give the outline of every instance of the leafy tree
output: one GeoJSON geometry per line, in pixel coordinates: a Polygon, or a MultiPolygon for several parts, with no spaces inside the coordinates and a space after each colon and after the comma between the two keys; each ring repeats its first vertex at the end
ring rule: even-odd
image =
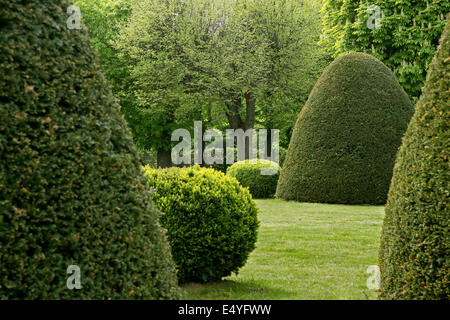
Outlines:
{"type": "Polygon", "coordinates": [[[192,120],[201,118],[196,104],[197,100],[195,94],[189,94],[196,89],[190,85],[192,72],[188,67],[189,62],[185,51],[187,39],[191,36],[189,32],[189,17],[187,9],[187,3],[176,0],[167,1],[161,0],[140,0],[132,3],[132,12],[128,21],[121,29],[118,37],[114,43],[115,48],[121,51],[120,56],[130,62],[130,72],[133,84],[132,93],[136,100],[139,115],[142,119],[136,130],[137,139],[144,148],[155,148],[158,152],[158,166],[166,167],[171,165],[170,154],[171,134],[176,128],[189,126],[192,120]]]}
{"type": "Polygon", "coordinates": [[[335,57],[350,51],[360,51],[373,55],[386,64],[395,74],[399,82],[411,98],[416,98],[420,95],[428,67],[432,59],[446,20],[445,16],[450,10],[450,2],[446,0],[433,0],[427,1],[405,0],[400,1],[388,0],[355,1],[339,0],[324,0],[322,9],[323,15],[323,37],[321,42],[335,57]],[[378,24],[376,24],[377,12],[375,7],[380,8],[378,24]]]}
{"type": "Polygon", "coordinates": [[[99,1],[89,0],[75,0],[73,3],[81,8],[82,22],[88,29],[92,45],[96,50],[107,79],[112,85],[112,89],[115,96],[120,99],[122,105],[127,101],[125,98],[130,87],[129,71],[126,62],[120,59],[118,50],[113,47],[111,42],[114,40],[121,24],[128,19],[131,12],[131,0],[103,0],[99,1]]]}
{"type": "MultiPolygon", "coordinates": [[[[120,54],[119,50],[113,45],[117,38],[120,28],[128,19],[131,13],[131,0],[76,0],[75,4],[81,8],[82,17],[82,21],[88,28],[92,44],[96,49],[107,79],[112,85],[114,96],[120,100],[121,110],[132,130],[135,143],[137,144],[140,153],[147,155],[151,153],[150,149],[155,146],[158,147],[163,146],[167,139],[168,130],[160,130],[164,127],[155,126],[158,120],[153,119],[146,114],[146,108],[139,107],[134,92],[134,83],[131,74],[132,59],[128,55],[120,54]]],[[[164,166],[164,161],[167,161],[167,151],[160,148],[159,157],[159,165],[164,166]]]]}
{"type": "Polygon", "coordinates": [[[323,60],[323,53],[317,52],[315,42],[319,35],[318,8],[296,0],[271,1],[241,0],[232,2],[223,0],[219,1],[191,0],[183,1],[139,0],[133,6],[131,19],[123,29],[115,46],[130,60],[134,87],[133,94],[137,97],[141,115],[152,120],[138,132],[138,140],[151,141],[151,147],[170,147],[170,132],[179,126],[192,127],[192,120],[204,120],[207,125],[221,128],[245,129],[254,128],[255,124],[273,126],[292,126],[292,117],[282,115],[288,111],[293,114],[298,112],[320,70],[320,66],[314,69],[314,62],[323,60]]]}
{"type": "MultiPolygon", "coordinates": [[[[280,129],[280,146],[287,148],[296,116],[305,103],[317,79],[330,61],[329,56],[317,44],[320,34],[322,25],[320,21],[320,3],[315,1],[288,1],[265,1],[264,15],[265,23],[261,25],[258,31],[268,39],[269,71],[265,88],[258,97],[259,102],[256,106],[256,124],[268,129],[275,128],[280,129]]],[[[268,146],[271,142],[270,131],[268,131],[268,146]]]]}
{"type": "MultiPolygon", "coordinates": [[[[310,90],[326,63],[325,54],[318,49],[316,43],[320,33],[320,19],[318,19],[318,8],[314,2],[308,1],[285,0],[281,1],[266,0],[265,1],[235,1],[223,6],[209,24],[218,25],[215,31],[201,47],[197,46],[193,51],[202,53],[202,59],[197,60],[205,77],[205,81],[208,85],[206,94],[218,97],[224,108],[230,128],[248,130],[256,125],[268,128],[284,128],[288,131],[293,124],[292,119],[306,100],[310,90]]],[[[288,132],[282,132],[285,140],[288,132]]],[[[269,136],[268,143],[272,143],[269,136]]]]}

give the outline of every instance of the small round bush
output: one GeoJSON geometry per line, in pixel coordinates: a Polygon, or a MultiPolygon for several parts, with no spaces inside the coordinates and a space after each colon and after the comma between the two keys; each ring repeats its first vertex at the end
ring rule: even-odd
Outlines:
{"type": "Polygon", "coordinates": [[[243,187],[248,187],[253,198],[271,198],[275,193],[280,172],[280,168],[277,163],[267,160],[260,159],[255,163],[251,164],[249,160],[241,161],[235,163],[227,169],[227,175],[236,178],[243,187]],[[264,167],[270,174],[261,171],[264,167]]]}
{"type": "Polygon", "coordinates": [[[250,253],[255,247],[258,226],[256,205],[248,191],[240,186],[237,180],[213,169],[202,168],[197,165],[193,167],[160,169],[155,169],[145,166],[144,170],[148,178],[148,183],[153,190],[152,198],[157,208],[164,213],[161,219],[161,225],[167,229],[167,234],[172,250],[173,257],[178,270],[178,279],[180,283],[217,281],[233,272],[237,273],[240,267],[244,265],[250,253]]]}

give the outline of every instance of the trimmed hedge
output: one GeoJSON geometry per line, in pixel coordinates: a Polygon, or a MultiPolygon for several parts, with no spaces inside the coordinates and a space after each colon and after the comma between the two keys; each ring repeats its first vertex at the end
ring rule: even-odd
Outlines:
{"type": "Polygon", "coordinates": [[[285,162],[279,178],[276,195],[282,199],[308,202],[354,204],[384,204],[386,200],[396,153],[413,111],[413,107],[408,97],[398,83],[390,70],[374,57],[361,53],[349,53],[338,58],[328,66],[317,82],[299,116],[293,132],[285,162]]]}
{"type": "Polygon", "coordinates": [[[3,1],[0,10],[0,139],[0,299],[169,299],[178,297],[175,268],[166,238],[158,222],[159,214],[152,204],[132,138],[125,122],[106,82],[85,30],[68,29],[66,24],[69,1],[26,1],[10,0],[3,1]],[[69,290],[66,285],[69,275],[67,271],[69,265],[77,265],[81,272],[81,289],[69,290]]]}
{"type": "MultiPolygon", "coordinates": [[[[268,160],[258,159],[256,164],[249,163],[249,160],[241,161],[235,163],[227,169],[227,175],[236,178],[243,187],[247,187],[254,198],[270,198],[274,196],[276,189],[277,183],[281,170],[278,164],[268,160]],[[275,174],[269,175],[261,175],[261,168],[267,168],[272,166],[275,174]]],[[[273,169],[265,169],[269,171],[273,169]]]]}
{"type": "Polygon", "coordinates": [[[450,299],[450,212],[449,208],[450,172],[449,160],[450,156],[450,88],[449,84],[450,70],[450,22],[447,22],[435,57],[430,68],[422,95],[416,106],[416,111],[407,130],[397,157],[385,212],[379,256],[381,279],[380,299],[450,299]]]}
{"type": "Polygon", "coordinates": [[[216,281],[237,271],[244,265],[250,253],[255,247],[258,226],[256,205],[248,191],[240,186],[236,180],[214,169],[196,167],[160,169],[153,169],[147,166],[144,169],[148,177],[148,183],[154,190],[152,198],[157,207],[165,213],[161,219],[162,225],[166,228],[174,259],[178,269],[178,280],[183,283],[191,281],[200,282],[216,281]]]}

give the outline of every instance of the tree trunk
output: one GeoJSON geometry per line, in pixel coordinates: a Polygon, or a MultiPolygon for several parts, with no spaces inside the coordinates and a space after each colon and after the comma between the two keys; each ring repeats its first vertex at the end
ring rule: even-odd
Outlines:
{"type": "Polygon", "coordinates": [[[239,114],[239,108],[241,105],[241,100],[242,100],[240,95],[233,97],[232,100],[228,103],[227,104],[227,108],[226,113],[229,123],[230,127],[235,130],[241,128],[243,129],[243,123],[241,118],[239,114]]]}
{"type": "MultiPolygon", "coordinates": [[[[246,111],[246,118],[244,124],[244,130],[250,129],[254,129],[255,117],[255,107],[256,99],[252,96],[250,92],[245,93],[246,111]]],[[[250,148],[252,148],[252,146],[250,142],[250,139],[246,137],[245,146],[246,144],[245,153],[245,159],[249,159],[250,157],[250,148]]]]}
{"type": "Polygon", "coordinates": [[[171,150],[166,150],[161,148],[157,150],[157,166],[161,168],[167,168],[172,166],[173,165],[171,159],[171,150]]]}
{"type": "MultiPolygon", "coordinates": [[[[230,127],[235,130],[238,129],[242,129],[245,131],[249,129],[253,129],[255,121],[255,108],[256,100],[250,92],[247,92],[244,94],[246,111],[246,117],[243,121],[239,113],[239,109],[242,104],[242,98],[241,94],[234,96],[231,100],[227,105],[227,110],[226,114],[229,122],[230,127]]],[[[248,138],[245,138],[245,159],[249,159],[250,155],[250,143],[248,138]]]]}
{"type": "Polygon", "coordinates": [[[254,98],[250,92],[245,93],[246,109],[246,117],[244,125],[246,131],[246,129],[254,128],[255,118],[255,110],[256,98],[254,98]]]}

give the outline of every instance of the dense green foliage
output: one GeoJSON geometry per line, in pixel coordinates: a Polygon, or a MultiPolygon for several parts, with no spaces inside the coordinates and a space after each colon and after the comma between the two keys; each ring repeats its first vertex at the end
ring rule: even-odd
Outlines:
{"type": "Polygon", "coordinates": [[[167,299],[177,297],[176,276],[167,240],[158,222],[159,214],[152,204],[132,138],[102,72],[85,30],[67,28],[69,2],[52,0],[33,1],[1,0],[0,9],[0,137],[0,298],[5,299],[167,299]],[[66,286],[69,265],[77,265],[81,272],[81,289],[69,290],[66,286]]]}
{"type": "Polygon", "coordinates": [[[324,72],[313,89],[307,102],[300,113],[291,139],[286,159],[281,172],[277,188],[277,196],[289,200],[313,202],[352,204],[385,204],[396,153],[413,111],[411,103],[390,70],[374,57],[361,53],[349,53],[336,59],[324,72]]]}
{"type": "Polygon", "coordinates": [[[128,101],[132,97],[127,97],[130,88],[130,77],[128,65],[126,60],[121,60],[117,50],[112,46],[112,42],[115,38],[120,29],[120,25],[126,21],[131,12],[130,0],[103,0],[99,1],[83,0],[74,0],[73,3],[80,7],[83,26],[87,26],[92,46],[95,48],[106,77],[109,83],[111,83],[114,96],[120,99],[122,108],[128,101]]]}
{"type": "Polygon", "coordinates": [[[322,9],[324,29],[321,42],[335,57],[350,51],[366,52],[376,57],[387,65],[395,74],[399,82],[411,98],[418,98],[425,80],[426,72],[432,59],[445,23],[445,16],[450,10],[450,2],[446,0],[431,0],[427,1],[407,0],[398,1],[390,0],[353,1],[335,0],[324,0],[322,9]],[[379,18],[375,9],[376,5],[379,9],[379,18]],[[375,24],[378,17],[378,25],[375,24]]]}
{"type": "Polygon", "coordinates": [[[450,88],[449,84],[450,70],[450,23],[447,23],[442,37],[440,46],[432,63],[425,83],[424,92],[416,106],[416,111],[406,132],[396,160],[392,182],[385,211],[385,218],[383,227],[379,257],[381,276],[381,286],[380,297],[384,299],[450,299],[450,223],[449,197],[450,183],[450,167],[449,163],[450,151],[450,88]]]}
{"type": "MultiPolygon", "coordinates": [[[[102,66],[105,71],[105,76],[112,85],[114,96],[119,99],[122,113],[127,121],[132,131],[133,137],[141,155],[154,155],[155,159],[152,163],[157,161],[158,150],[164,150],[169,148],[168,138],[175,126],[169,122],[173,120],[166,121],[164,116],[157,112],[149,113],[147,103],[142,104],[138,100],[136,78],[133,74],[133,67],[135,60],[129,55],[121,53],[114,45],[120,32],[130,17],[132,10],[132,0],[74,0],[74,3],[80,7],[82,14],[82,22],[88,29],[92,45],[96,48],[102,66]]],[[[155,78],[156,82],[162,80],[155,78]]],[[[168,29],[163,31],[167,33],[168,29]]]]}
{"type": "MultiPolygon", "coordinates": [[[[316,1],[282,0],[275,3],[271,0],[241,0],[237,1],[221,0],[214,1],[204,0],[138,0],[132,2],[129,20],[120,27],[120,32],[114,37],[114,46],[120,53],[119,58],[126,61],[133,85],[129,90],[136,99],[136,109],[124,108],[124,112],[134,129],[135,139],[141,147],[171,150],[170,132],[179,127],[191,129],[194,120],[202,120],[205,128],[215,128],[221,130],[228,128],[238,128],[247,129],[255,126],[280,129],[280,145],[287,147],[295,116],[305,101],[313,85],[327,63],[324,52],[317,47],[320,31],[319,5],[316,1]]],[[[83,0],[83,2],[97,2],[100,0],[83,0]]]]}
{"type": "Polygon", "coordinates": [[[193,167],[181,168],[158,169],[144,168],[148,178],[148,183],[154,190],[152,196],[154,202],[159,209],[165,213],[161,219],[161,224],[166,228],[174,259],[178,269],[178,278],[181,283],[190,281],[201,282],[214,281],[238,271],[245,263],[250,253],[255,247],[258,226],[256,205],[247,190],[241,187],[235,179],[213,169],[201,168],[197,165],[193,167]]]}
{"type": "Polygon", "coordinates": [[[277,183],[281,169],[277,163],[271,161],[260,159],[254,164],[249,162],[249,160],[236,162],[227,169],[227,175],[236,178],[242,186],[249,188],[249,190],[253,198],[270,198],[275,194],[277,183]],[[265,170],[273,170],[273,174],[262,174],[261,169],[272,167],[265,170]]]}
{"type": "MultiPolygon", "coordinates": [[[[181,127],[187,127],[193,123],[190,119],[201,119],[194,104],[195,96],[189,95],[193,90],[189,84],[191,73],[184,62],[188,59],[184,50],[188,40],[186,30],[188,23],[182,14],[183,4],[177,0],[139,0],[130,2],[131,12],[127,21],[120,26],[120,30],[114,37],[114,48],[120,52],[119,58],[126,63],[129,70],[132,86],[129,90],[135,99],[136,105],[130,115],[129,121],[134,126],[135,138],[139,145],[146,149],[152,148],[161,152],[165,150],[166,156],[170,154],[171,143],[170,139],[172,131],[181,127]]],[[[171,163],[159,163],[159,165],[166,166],[171,163]]]]}

